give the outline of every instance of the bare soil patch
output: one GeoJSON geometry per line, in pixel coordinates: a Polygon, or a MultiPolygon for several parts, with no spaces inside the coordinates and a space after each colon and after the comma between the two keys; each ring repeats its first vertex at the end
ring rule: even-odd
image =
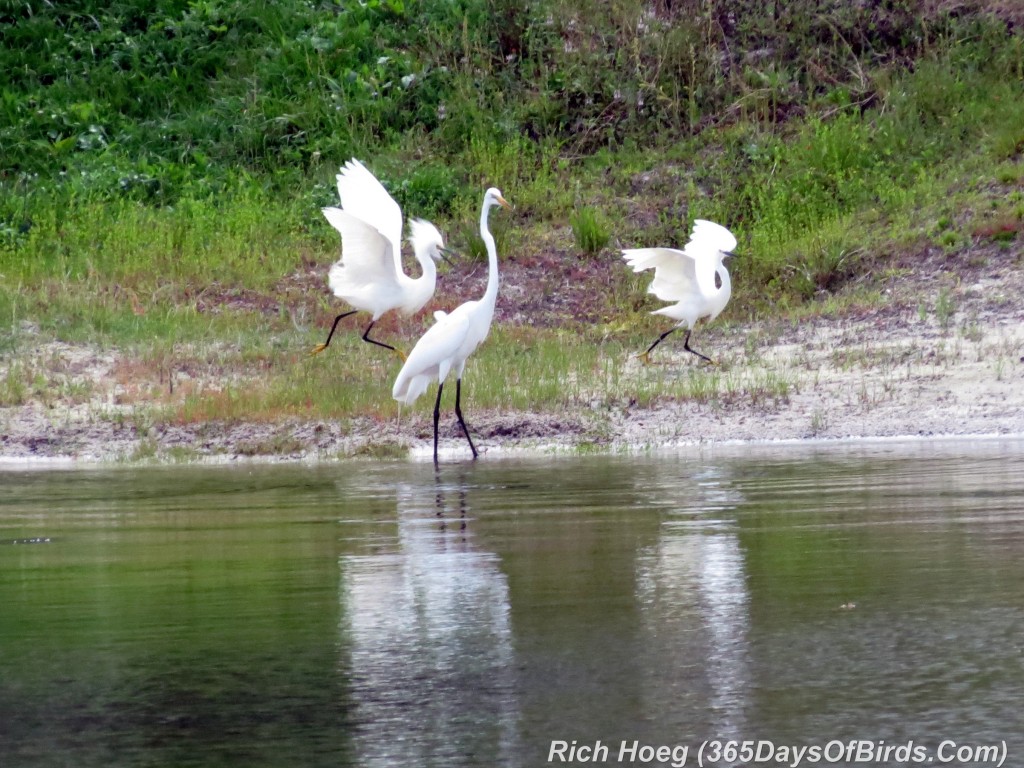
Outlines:
{"type": "MultiPolygon", "coordinates": [[[[800,320],[762,319],[729,322],[730,306],[720,322],[699,331],[700,348],[721,359],[719,392],[705,399],[661,400],[640,408],[626,390],[570,413],[467,412],[481,452],[623,450],[702,443],[900,436],[999,435],[1024,434],[1024,275],[1019,250],[993,247],[952,258],[936,252],[923,254],[884,287],[888,302],[800,320]]],[[[129,417],[141,394],[132,390],[131,361],[118,351],[52,342],[39,344],[28,366],[60,384],[60,394],[30,396],[21,404],[0,408],[0,458],[7,463],[62,460],[78,463],[130,459],[236,460],[257,457],[291,460],[361,456],[430,456],[431,428],[429,414],[406,415],[396,420],[363,419],[344,428],[333,422],[288,419],[273,423],[145,424],[129,417]]],[[[614,259],[587,261],[555,253],[506,265],[496,323],[606,322],[609,307],[598,298],[611,281],[620,279],[614,259]]],[[[655,353],[654,375],[684,377],[704,365],[670,337],[655,353]]],[[[483,290],[483,269],[449,282],[441,301],[483,290]]],[[[442,441],[446,456],[465,459],[469,454],[453,418],[443,426],[442,441]]],[[[291,277],[291,290],[318,276],[291,277]]],[[[626,369],[641,374],[641,362],[631,358],[626,369]]],[[[0,375],[9,375],[8,361],[2,361],[0,375]]]]}

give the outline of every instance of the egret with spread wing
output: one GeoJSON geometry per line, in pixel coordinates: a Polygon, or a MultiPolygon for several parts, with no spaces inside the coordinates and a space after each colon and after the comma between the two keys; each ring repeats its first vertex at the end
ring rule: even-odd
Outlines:
{"type": "Polygon", "coordinates": [[[342,258],[330,268],[328,283],[333,293],[355,308],[337,316],[325,342],[315,347],[311,354],[316,354],[327,348],[341,319],[360,311],[371,312],[371,320],[362,337],[364,341],[395,351],[404,360],[404,353],[390,345],[368,336],[375,323],[386,311],[397,310],[407,316],[419,311],[432,297],[436,284],[436,261],[444,256],[443,237],[434,225],[421,219],[410,219],[410,241],[422,272],[419,278],[411,278],[403,272],[401,258],[402,213],[398,205],[372,173],[357,160],[351,159],[336,177],[341,206],[321,209],[329,223],[342,235],[342,258]]]}
{"type": "Polygon", "coordinates": [[[712,320],[726,307],[731,295],[731,281],[723,259],[732,255],[737,243],[736,238],[727,228],[713,222],[697,219],[689,240],[682,250],[667,248],[652,248],[623,250],[623,258],[636,273],[653,268],[654,277],[647,291],[664,300],[676,303],[651,312],[677,320],[677,325],[662,334],[639,358],[648,364],[651,351],[677,328],[686,327],[684,349],[709,362],[713,362],[710,358],[691,348],[689,342],[694,325],[702,317],[712,320]]]}
{"type": "Polygon", "coordinates": [[[394,383],[392,395],[398,401],[411,405],[436,379],[438,388],[433,415],[433,454],[435,465],[438,459],[438,425],[443,385],[449,373],[454,371],[456,379],[455,413],[475,459],[478,455],[461,412],[461,379],[467,358],[488,335],[494,312],[499,282],[496,246],[488,227],[489,210],[496,205],[511,208],[498,189],[491,188],[486,191],[483,201],[480,222],[480,233],[487,249],[489,270],[485,293],[481,299],[465,302],[450,313],[436,312],[437,322],[426,331],[413,348],[394,383]]]}

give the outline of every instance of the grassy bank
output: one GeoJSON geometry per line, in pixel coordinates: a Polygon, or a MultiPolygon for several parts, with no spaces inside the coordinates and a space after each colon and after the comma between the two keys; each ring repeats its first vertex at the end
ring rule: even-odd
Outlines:
{"type": "MultiPolygon", "coordinates": [[[[494,220],[505,277],[496,332],[472,363],[476,407],[559,412],[619,397],[627,352],[644,347],[663,327],[650,317],[644,282],[618,264],[617,248],[682,242],[695,216],[720,220],[738,232],[741,255],[732,265],[736,292],[720,326],[761,318],[781,321],[883,301],[881,291],[927,262],[954,272],[966,259],[1005,259],[1020,267],[1024,206],[1024,19],[1006,3],[788,3],[601,3],[407,2],[388,0],[358,4],[125,2],[9,5],[0,14],[5,40],[0,66],[11,75],[0,96],[0,354],[0,405],[86,399],[86,393],[61,389],[61,365],[32,354],[49,339],[126,352],[120,395],[138,422],[310,418],[391,418],[398,410],[386,393],[398,365],[348,334],[324,356],[306,358],[339,309],[324,280],[339,243],[317,209],[334,202],[333,173],[349,155],[363,158],[411,213],[432,217],[467,259],[442,274],[435,306],[448,308],[476,294],[482,273],[475,215],[484,186],[498,184],[517,209],[494,220]]],[[[727,390],[744,397],[785,397],[786,380],[752,379],[727,370],[632,380],[630,397],[642,404],[727,390]]],[[[408,347],[430,319],[384,320],[381,331],[408,347]]]]}

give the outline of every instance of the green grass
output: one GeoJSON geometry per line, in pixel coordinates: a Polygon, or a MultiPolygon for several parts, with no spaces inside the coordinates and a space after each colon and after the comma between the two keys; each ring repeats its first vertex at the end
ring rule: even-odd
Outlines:
{"type": "Polygon", "coordinates": [[[225,282],[249,288],[265,288],[295,263],[295,254],[309,251],[311,241],[296,229],[297,213],[257,188],[243,188],[226,200],[182,198],[174,208],[146,206],[133,201],[75,200],[58,207],[44,208],[34,217],[30,231],[7,254],[12,257],[5,261],[5,277],[29,283],[53,277],[73,282],[93,278],[150,290],[183,280],[199,283],[225,282]]]}
{"type": "MultiPolygon", "coordinates": [[[[262,357],[231,351],[218,362],[219,374],[232,374],[238,381],[225,389],[183,391],[160,413],[163,420],[192,423],[214,420],[277,419],[289,417],[344,419],[349,418],[395,418],[400,406],[390,398],[390,389],[401,363],[395,355],[373,349],[352,334],[337,336],[328,350],[313,358],[301,351],[308,347],[295,339],[291,350],[266,349],[262,357]]],[[[519,330],[497,329],[468,364],[464,379],[465,400],[474,408],[555,411],[589,402],[592,373],[608,350],[583,339],[562,333],[527,334],[519,330]]],[[[140,370],[130,373],[133,380],[148,378],[152,390],[161,389],[157,380],[164,364],[151,357],[140,360],[140,370]]],[[[415,413],[432,411],[435,390],[431,391],[410,408],[415,413]]],[[[170,365],[174,368],[187,368],[190,362],[178,356],[170,365]]]]}
{"type": "Polygon", "coordinates": [[[589,207],[583,207],[577,209],[570,217],[570,222],[577,247],[586,254],[594,256],[607,246],[611,238],[609,227],[601,214],[589,207]]]}
{"type": "MultiPolygon", "coordinates": [[[[156,424],[229,423],[247,421],[276,422],[290,419],[333,420],[344,424],[354,420],[386,421],[398,418],[402,413],[429,419],[436,390],[432,389],[412,406],[402,408],[390,398],[390,388],[401,364],[396,356],[369,347],[354,334],[339,334],[326,352],[310,358],[308,339],[294,331],[274,337],[242,336],[238,344],[204,345],[156,341],[139,345],[127,353],[109,375],[111,380],[92,384],[51,372],[25,354],[7,366],[5,378],[0,378],[0,403],[15,406],[34,400],[88,403],[94,394],[103,402],[107,385],[118,385],[117,407],[94,404],[95,417],[131,426],[144,434],[156,424]]],[[[462,385],[466,412],[485,410],[559,413],[676,401],[723,404],[738,399],[756,404],[786,398],[789,384],[770,373],[722,370],[684,361],[644,367],[634,359],[643,342],[635,333],[622,342],[569,333],[497,327],[467,366],[462,385]]],[[[256,445],[253,452],[273,452],[256,445]]]]}
{"type": "MultiPolygon", "coordinates": [[[[937,248],[954,255],[976,242],[1018,251],[1024,227],[1021,160],[1024,145],[1024,25],[1010,26],[1005,3],[967,3],[953,16],[933,4],[905,0],[885,4],[737,3],[728,18],[693,0],[654,14],[638,0],[618,4],[465,0],[460,4],[391,0],[351,4],[131,2],[83,3],[20,5],[0,17],[0,66],[8,77],[0,92],[0,403],[89,398],[30,351],[50,339],[126,349],[136,364],[123,374],[141,406],[166,421],[304,418],[394,418],[398,412],[388,395],[398,362],[346,335],[317,359],[304,356],[338,309],[323,282],[339,243],[318,209],[335,201],[334,172],[352,154],[365,160],[410,214],[430,217],[471,260],[485,257],[476,222],[483,188],[497,185],[517,208],[491,217],[501,257],[545,267],[577,261],[581,268],[543,291],[578,290],[601,298],[591,315],[563,315],[560,329],[533,327],[527,318],[495,330],[467,367],[466,389],[476,408],[550,410],[671,400],[768,402],[788,397],[788,381],[712,369],[634,373],[627,361],[660,331],[643,278],[594,268],[598,283],[586,284],[587,269],[616,262],[612,248],[683,244],[696,216],[722,221],[739,234],[732,303],[722,319],[841,312],[845,302],[875,303],[895,257],[937,248]],[[214,391],[202,383],[226,372],[228,384],[214,391]]],[[[411,343],[426,321],[417,318],[383,327],[411,343]]],[[[941,295],[921,311],[951,323],[941,295]]]]}

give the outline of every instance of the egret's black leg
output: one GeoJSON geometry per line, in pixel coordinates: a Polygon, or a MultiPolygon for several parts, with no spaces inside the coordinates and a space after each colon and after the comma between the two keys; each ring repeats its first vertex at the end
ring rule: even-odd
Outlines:
{"type": "Polygon", "coordinates": [[[461,385],[461,379],[457,379],[457,384],[455,406],[455,411],[459,422],[471,449],[474,459],[478,458],[478,452],[474,445],[462,414],[460,405],[461,385]]]}
{"type": "Polygon", "coordinates": [[[659,344],[678,327],[673,327],[658,337],[645,352],[639,355],[640,359],[646,364],[650,362],[649,356],[652,350],[659,344]]]}
{"type": "Polygon", "coordinates": [[[335,318],[327,338],[325,342],[316,346],[310,354],[313,355],[320,353],[327,348],[340,321],[345,318],[357,312],[359,310],[352,310],[348,312],[340,314],[335,318]]]}
{"type": "Polygon", "coordinates": [[[689,345],[689,341],[691,333],[691,329],[688,329],[684,341],[684,349],[712,364],[714,364],[713,360],[701,353],[693,349],[689,345]]]}
{"type": "Polygon", "coordinates": [[[440,412],[441,395],[443,388],[443,383],[439,383],[433,416],[433,455],[435,467],[438,463],[438,428],[440,412]]]}
{"type": "Polygon", "coordinates": [[[400,357],[402,362],[403,362],[409,359],[408,355],[399,349],[376,339],[370,339],[370,330],[377,321],[375,321],[368,326],[367,329],[362,336],[362,340],[368,341],[372,344],[389,349],[400,357]]]}
{"type": "Polygon", "coordinates": [[[373,320],[367,327],[362,337],[363,341],[377,345],[393,351],[397,351],[393,346],[369,337],[370,331],[376,323],[373,320]]]}

